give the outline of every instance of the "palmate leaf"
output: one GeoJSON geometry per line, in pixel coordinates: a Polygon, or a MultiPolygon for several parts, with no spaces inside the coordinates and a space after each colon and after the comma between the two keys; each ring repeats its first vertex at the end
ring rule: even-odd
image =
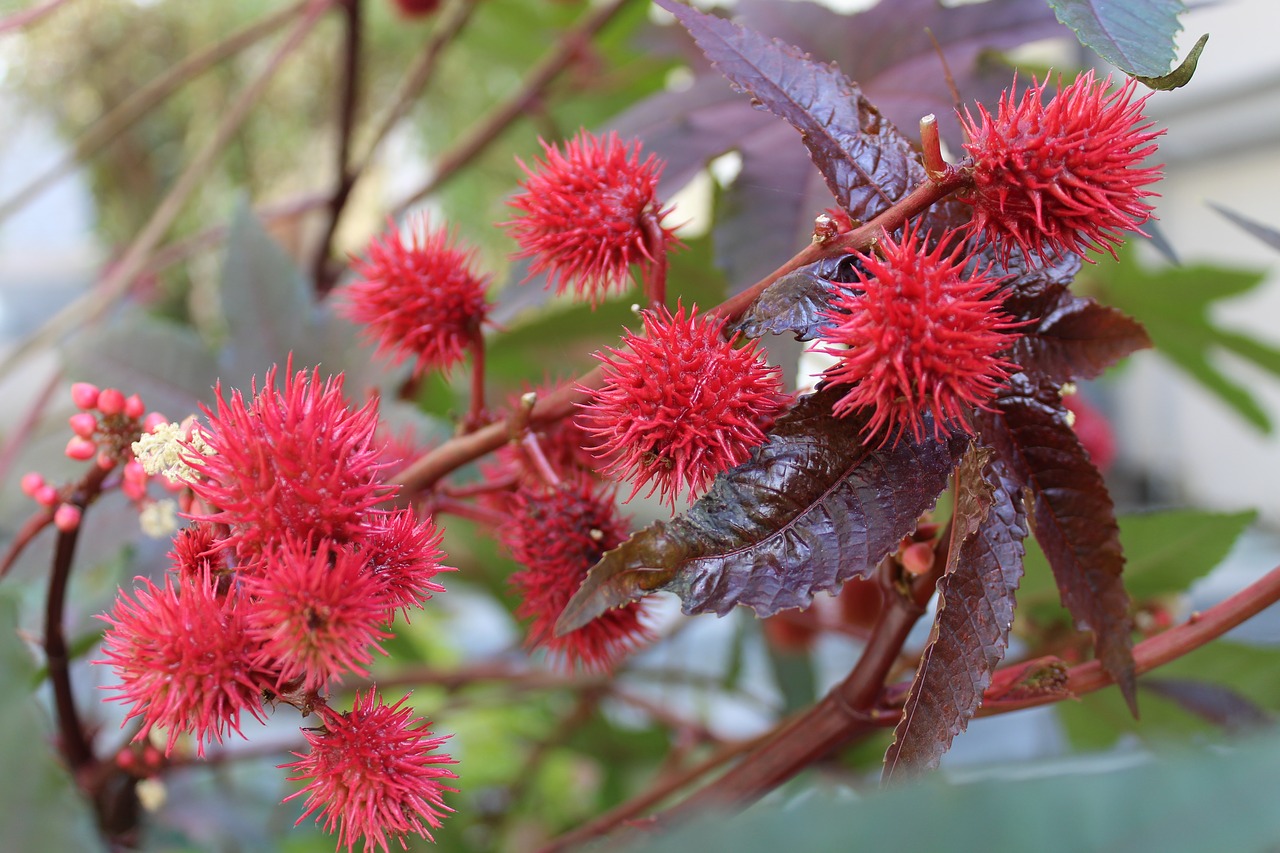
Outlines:
{"type": "Polygon", "coordinates": [[[1102,305],[1088,297],[1079,297],[1064,291],[1051,309],[1045,312],[1035,324],[1027,327],[1011,349],[1010,359],[1038,377],[1058,384],[1078,379],[1092,379],[1102,374],[1107,368],[1136,351],[1152,347],[1152,342],[1141,324],[1117,309],[1102,305]]]}
{"type": "Polygon", "coordinates": [[[1053,571],[1062,601],[1079,627],[1092,630],[1097,658],[1121,689],[1131,709],[1136,715],[1136,690],[1128,596],[1121,577],[1124,561],[1113,504],[1102,478],[1073,432],[1055,385],[1031,383],[1024,374],[1016,374],[993,403],[993,411],[980,414],[980,432],[1007,466],[1020,487],[1030,491],[1032,529],[1053,571]]]}
{"type": "Polygon", "coordinates": [[[710,491],[683,516],[645,528],[601,559],[562,614],[556,631],[566,634],[607,610],[660,589],[679,595],[686,613],[714,612],[723,615],[739,603],[751,607],[761,618],[787,608],[806,608],[817,591],[835,591],[849,578],[869,576],[878,562],[915,528],[919,518],[934,503],[969,442],[965,434],[952,434],[942,441],[928,439],[918,445],[904,438],[896,446],[871,449],[858,440],[866,418],[835,418],[830,409],[843,391],[828,389],[805,397],[774,426],[767,443],[758,448],[749,461],[719,476],[710,491]]]}
{"type": "Polygon", "coordinates": [[[959,468],[951,547],[944,575],[938,582],[939,604],[934,625],[904,705],[903,714],[885,758],[883,780],[934,767],[976,713],[996,668],[1005,655],[1014,614],[1015,593],[1022,575],[1023,542],[1028,530],[1020,493],[1003,463],[988,450],[971,449],[959,468]]]}
{"type": "MultiPolygon", "coordinates": [[[[957,150],[961,141],[948,81],[933,40],[940,46],[959,91],[968,100],[989,103],[1012,81],[1010,70],[994,53],[1065,31],[1042,0],[989,0],[984,4],[947,7],[933,0],[895,0],[850,16],[812,2],[739,2],[734,10],[745,27],[777,37],[820,60],[835,62],[890,122],[913,133],[921,116],[937,114],[944,138],[957,150]]],[[[833,201],[796,134],[731,90],[718,73],[709,73],[697,55],[687,58],[698,76],[689,90],[660,93],[628,111],[614,123],[623,136],[640,136],[648,149],[667,162],[660,190],[667,194],[684,185],[711,160],[732,150],[741,156],[742,171],[723,193],[716,217],[717,258],[737,289],[763,277],[811,239],[814,217],[833,201]]]]}
{"type": "Polygon", "coordinates": [[[736,89],[751,96],[756,104],[795,126],[836,201],[856,219],[869,220],[926,178],[923,166],[917,161],[909,143],[837,68],[812,61],[798,48],[767,37],[726,20],[693,9],[673,0],[656,0],[685,26],[709,60],[727,77],[736,89]]]}
{"type": "Polygon", "coordinates": [[[790,333],[799,341],[812,340],[820,336],[821,330],[831,322],[823,318],[821,313],[828,307],[830,290],[834,282],[854,281],[856,277],[848,266],[853,261],[848,257],[840,259],[826,259],[795,270],[772,284],[755,300],[734,328],[750,338],[790,333]]]}
{"type": "Polygon", "coordinates": [[[1175,60],[1175,36],[1183,28],[1177,18],[1186,8],[1181,0],[1129,0],[1119,3],[1108,0],[1048,0],[1058,18],[1075,32],[1080,42],[1129,75],[1155,77],[1166,75],[1175,60]]]}

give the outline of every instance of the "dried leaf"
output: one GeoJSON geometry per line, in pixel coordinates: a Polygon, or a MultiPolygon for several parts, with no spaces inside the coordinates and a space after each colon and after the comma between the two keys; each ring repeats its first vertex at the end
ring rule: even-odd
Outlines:
{"type": "Polygon", "coordinates": [[[651,525],[602,557],[562,615],[556,631],[569,632],[607,610],[661,588],[679,595],[686,613],[716,612],[722,616],[739,603],[753,608],[762,618],[787,608],[806,608],[817,591],[834,591],[852,577],[866,577],[933,504],[969,441],[963,433],[915,444],[905,439],[893,447],[870,449],[858,437],[866,419],[833,417],[830,407],[843,391],[829,389],[801,398],[794,409],[777,422],[768,440],[747,462],[719,476],[710,491],[683,516],[651,525]]]}
{"type": "Polygon", "coordinates": [[[1019,489],[1000,461],[987,449],[970,452],[960,466],[948,564],[937,586],[940,598],[937,616],[885,760],[883,780],[936,767],[941,757],[976,714],[994,671],[1006,653],[1014,613],[1015,593],[1022,575],[1023,542],[1028,532],[1019,489]]]}
{"type": "Polygon", "coordinates": [[[1114,678],[1136,716],[1136,694],[1128,595],[1121,580],[1124,562],[1113,504],[1101,476],[1076,438],[1054,386],[1032,384],[1024,374],[1017,374],[994,403],[994,412],[980,413],[980,433],[988,440],[1022,487],[1031,491],[1031,527],[1054,573],[1062,601],[1079,627],[1093,631],[1096,655],[1107,672],[1114,678]]]}

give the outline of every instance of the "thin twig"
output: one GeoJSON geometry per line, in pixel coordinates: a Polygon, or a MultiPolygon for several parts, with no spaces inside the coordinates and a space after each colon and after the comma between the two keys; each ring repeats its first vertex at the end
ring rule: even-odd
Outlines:
{"type": "Polygon", "coordinates": [[[360,77],[362,30],[362,0],[339,0],[344,26],[341,53],[341,81],[338,98],[338,135],[335,166],[336,184],[329,201],[329,214],[325,232],[318,243],[312,268],[314,285],[318,294],[325,294],[332,286],[328,272],[328,264],[333,242],[344,208],[357,179],[353,166],[351,153],[356,122],[360,77]]]}
{"type": "Polygon", "coordinates": [[[436,192],[444,182],[482,153],[508,127],[531,108],[555,79],[579,57],[592,38],[633,0],[610,0],[586,15],[579,24],[562,35],[553,49],[529,71],[520,90],[510,98],[493,109],[461,138],[437,158],[433,175],[425,184],[394,207],[394,216],[399,218],[412,206],[436,192]]]}
{"type": "Polygon", "coordinates": [[[0,205],[0,221],[6,219],[60,180],[81,162],[91,157],[184,85],[220,63],[255,44],[276,31],[304,8],[308,0],[301,0],[236,32],[224,39],[186,58],[141,88],[93,122],[73,144],[68,152],[0,205]]]}
{"type": "Polygon", "coordinates": [[[34,6],[30,8],[13,13],[0,20],[0,35],[32,26],[65,4],[69,0],[48,0],[42,5],[34,6]]]}
{"type": "Polygon", "coordinates": [[[233,139],[284,60],[295,52],[335,0],[309,0],[309,8],[257,78],[245,88],[223,117],[210,139],[180,175],[142,230],[106,274],[100,285],[63,308],[37,330],[20,341],[0,362],[0,377],[6,376],[40,349],[52,344],[81,324],[99,316],[127,291],[136,276],[146,267],[151,254],[178,216],[191,196],[202,184],[224,149],[233,139]]]}

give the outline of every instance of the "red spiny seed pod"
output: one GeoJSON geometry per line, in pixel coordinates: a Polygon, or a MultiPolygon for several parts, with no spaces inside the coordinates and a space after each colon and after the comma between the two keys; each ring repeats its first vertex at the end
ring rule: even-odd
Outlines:
{"type": "Polygon", "coordinates": [[[444,587],[433,580],[439,573],[456,570],[442,564],[443,553],[439,548],[443,535],[430,517],[419,521],[411,507],[370,513],[365,534],[360,538],[358,546],[366,571],[372,573],[380,588],[389,620],[397,609],[403,613],[407,622],[410,608],[422,609],[422,604],[434,594],[444,592],[444,587]]]}
{"type": "Polygon", "coordinates": [[[242,711],[264,721],[260,698],[275,678],[254,664],[258,644],[250,637],[237,597],[219,593],[217,581],[208,574],[169,575],[163,588],[144,578],[131,599],[121,592],[110,615],[100,617],[110,625],[103,638],[103,659],[94,662],[111,665],[121,683],[107,688],[119,692],[113,699],[131,705],[127,718],[140,717],[144,723],[134,740],[143,740],[154,725],[168,730],[167,755],[184,732],[196,737],[197,754],[202,755],[206,742],[220,742],[231,730],[239,734],[242,711]]]}
{"type": "Polygon", "coordinates": [[[231,531],[224,541],[249,563],[290,536],[343,543],[362,535],[364,515],[392,491],[381,483],[382,461],[373,441],[377,418],[373,402],[353,412],[343,394],[341,376],[320,383],[318,371],[286,376],[283,391],[275,388],[275,368],[268,372],[261,391],[254,385],[248,405],[237,390],[226,400],[219,386],[215,411],[206,410],[209,426],[198,429],[208,452],[191,454],[187,461],[201,475],[191,485],[196,494],[217,511],[195,516],[196,520],[228,525],[231,531]]]}
{"type": "Polygon", "coordinates": [[[690,502],[703,492],[718,473],[746,461],[752,449],[765,441],[764,429],[791,403],[791,397],[782,391],[780,370],[765,363],[755,341],[737,348],[738,334],[726,341],[722,335],[725,320],[706,315],[698,317],[696,306],[688,314],[681,304],[674,316],[664,307],[642,313],[645,335],[626,334],[622,349],[608,349],[608,354],[596,356],[605,364],[605,383],[576,419],[594,443],[593,452],[607,462],[606,472],[632,481],[631,499],[648,483],[650,496],[656,489],[674,511],[676,495],[684,489],[690,502]]]}
{"type": "Polygon", "coordinates": [[[963,198],[975,206],[970,228],[989,237],[1003,261],[1016,245],[1029,260],[1033,254],[1045,259],[1064,252],[1106,251],[1114,257],[1126,231],[1135,230],[1151,217],[1152,207],[1144,200],[1157,194],[1143,189],[1160,178],[1160,168],[1140,165],[1157,147],[1151,142],[1164,132],[1152,130],[1142,111],[1148,95],[1135,99],[1136,79],[1108,94],[1111,77],[1099,83],[1091,70],[1044,103],[1045,84],[1034,84],[1018,100],[1012,90],[1003,93],[995,119],[979,105],[979,122],[968,111],[960,118],[971,141],[964,145],[972,157],[973,190],[963,198]]]}
{"type": "Polygon", "coordinates": [[[999,356],[1011,343],[1018,324],[1001,311],[998,296],[1000,280],[983,269],[964,277],[966,246],[949,233],[930,250],[914,225],[907,228],[900,242],[884,232],[876,247],[878,253],[858,254],[857,282],[838,287],[824,316],[833,323],[823,333],[821,351],[839,360],[822,374],[830,384],[851,387],[833,408],[838,417],[869,408],[872,414],[864,430],[868,441],[878,436],[880,444],[908,435],[917,442],[926,435],[926,413],[932,414],[935,438],[948,426],[969,430],[968,411],[990,402],[1000,384],[1018,367],[999,356]]]}
{"type": "Polygon", "coordinates": [[[552,488],[520,488],[508,506],[509,522],[501,532],[503,542],[522,567],[509,580],[522,599],[516,615],[531,619],[527,642],[530,647],[544,647],[570,665],[580,664],[589,669],[608,669],[632,649],[652,639],[644,623],[642,601],[608,611],[582,628],[557,638],[554,632],[555,623],[591,568],[605,552],[619,545],[628,536],[628,522],[617,513],[613,491],[581,471],[552,488]]]}
{"type": "Polygon", "coordinates": [[[371,241],[364,260],[357,260],[354,269],[360,279],[345,288],[341,310],[349,318],[365,327],[364,336],[377,344],[379,354],[391,354],[397,363],[415,357],[415,374],[431,369],[447,369],[462,359],[466,349],[477,337],[490,309],[485,297],[490,277],[475,272],[475,250],[460,246],[445,228],[430,230],[424,220],[414,225],[414,234],[407,237],[394,227],[371,241]]]}
{"type": "Polygon", "coordinates": [[[533,258],[529,276],[544,272],[558,295],[572,285],[578,297],[597,306],[611,290],[621,292],[628,287],[630,266],[652,264],[674,238],[673,231],[658,224],[669,211],[660,209],[655,193],[663,165],[652,154],[642,162],[639,142],[622,143],[614,132],[600,138],[583,130],[562,148],[543,142],[546,161],[535,160],[533,169],[519,162],[526,175],[522,192],[508,202],[522,214],[503,224],[522,248],[517,257],[533,258]],[[652,217],[653,229],[646,228],[645,217],[652,217]]]}
{"type": "Polygon", "coordinates": [[[382,651],[379,642],[393,636],[382,629],[388,608],[381,583],[365,569],[364,559],[352,550],[321,540],[317,547],[309,541],[291,538],[269,553],[270,570],[243,578],[242,590],[250,636],[261,644],[259,661],[263,667],[278,671],[278,685],[299,681],[305,691],[319,691],[332,679],[348,671],[365,678],[373,650],[382,651]]]}
{"type": "Polygon", "coordinates": [[[446,782],[458,777],[444,765],[456,763],[449,755],[436,751],[448,737],[432,735],[428,722],[405,705],[408,695],[391,705],[385,704],[375,688],[362,694],[357,691],[351,712],[339,713],[322,704],[317,710],[323,726],[301,730],[310,747],[309,754],[294,753],[300,760],[280,767],[295,771],[289,781],[307,781],[306,787],[284,799],[307,795],[299,823],[315,813],[327,832],[338,834],[338,847],[353,850],[363,837],[363,851],[388,850],[388,838],[403,845],[410,832],[433,841],[431,830],[442,826],[442,821],[452,809],[443,803],[443,794],[457,792],[446,782]]]}

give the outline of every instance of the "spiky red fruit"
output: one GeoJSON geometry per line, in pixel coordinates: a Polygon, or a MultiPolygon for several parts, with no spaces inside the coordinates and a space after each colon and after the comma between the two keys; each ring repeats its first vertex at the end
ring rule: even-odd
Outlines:
{"type": "Polygon", "coordinates": [[[409,696],[387,706],[372,687],[363,696],[357,691],[352,711],[340,714],[323,705],[318,708],[324,727],[302,730],[312,750],[306,755],[295,753],[300,760],[280,767],[297,771],[290,781],[310,780],[302,790],[286,798],[286,802],[306,793],[305,810],[297,824],[316,812],[326,832],[338,832],[338,845],[352,851],[363,838],[363,851],[388,850],[388,837],[404,846],[405,837],[412,832],[433,841],[430,830],[439,828],[448,812],[453,811],[443,803],[443,794],[457,792],[445,782],[457,776],[443,765],[456,763],[449,755],[434,752],[448,737],[432,735],[427,722],[404,705],[409,696]]]}
{"type": "Polygon", "coordinates": [[[346,543],[362,534],[364,515],[390,492],[378,479],[383,464],[372,442],[377,418],[373,403],[353,412],[343,394],[341,376],[320,384],[318,371],[286,376],[283,392],[275,388],[275,368],[268,372],[261,393],[254,384],[252,402],[247,405],[238,390],[225,400],[219,386],[216,411],[205,410],[209,423],[200,432],[210,452],[188,456],[190,464],[201,476],[191,485],[197,495],[216,510],[195,518],[229,526],[227,539],[248,566],[289,537],[346,543]]]}
{"type": "Polygon", "coordinates": [[[1003,93],[995,119],[979,105],[980,124],[968,111],[960,119],[971,141],[964,145],[972,156],[973,191],[965,198],[975,206],[971,229],[986,234],[1003,260],[1016,244],[1028,259],[1033,254],[1045,259],[1064,252],[1106,251],[1114,256],[1125,232],[1137,228],[1151,217],[1152,207],[1143,199],[1157,194],[1142,189],[1160,178],[1160,168],[1139,165],[1157,149],[1151,142],[1164,131],[1153,131],[1142,110],[1148,96],[1133,99],[1137,81],[1132,79],[1114,93],[1106,93],[1112,78],[1097,82],[1091,70],[1044,103],[1044,84],[1033,84],[1018,101],[1011,90],[1003,93]]]}
{"type": "Polygon", "coordinates": [[[245,608],[250,635],[261,644],[260,660],[265,668],[277,669],[279,685],[298,682],[303,690],[319,691],[332,679],[348,671],[367,678],[372,649],[382,652],[379,641],[393,636],[380,628],[388,611],[382,585],[365,568],[363,557],[346,548],[333,547],[323,539],[317,548],[311,541],[290,539],[268,554],[269,570],[245,578],[241,594],[252,604],[245,608]]]}
{"type": "Polygon", "coordinates": [[[992,399],[997,388],[1017,366],[998,356],[1011,342],[1017,324],[1001,311],[997,295],[1001,279],[991,276],[989,268],[964,276],[966,246],[946,236],[931,250],[925,249],[926,240],[910,225],[899,242],[884,232],[872,254],[858,254],[857,282],[839,286],[823,315],[834,324],[823,332],[821,351],[840,359],[822,374],[830,384],[852,386],[833,408],[838,417],[869,408],[872,412],[864,430],[868,439],[878,436],[880,443],[907,435],[920,442],[926,434],[926,414],[932,415],[934,436],[941,436],[945,427],[969,429],[968,416],[972,407],[982,407],[992,399]]]}
{"type": "Polygon", "coordinates": [[[522,185],[525,191],[508,202],[523,214],[503,224],[522,247],[517,257],[531,257],[530,275],[546,272],[558,295],[572,285],[579,297],[597,305],[612,290],[626,290],[631,264],[653,264],[674,238],[672,231],[659,224],[669,210],[661,210],[655,192],[663,166],[653,154],[641,162],[640,143],[621,143],[614,132],[602,138],[583,130],[565,145],[563,152],[556,146],[543,142],[546,161],[535,160],[534,170],[519,162],[527,177],[522,185]]]}
{"type": "Polygon", "coordinates": [[[389,620],[398,609],[407,617],[410,608],[418,608],[434,594],[444,592],[444,587],[433,580],[437,574],[455,570],[442,564],[443,553],[439,549],[443,536],[430,517],[420,522],[411,508],[403,508],[388,512],[371,513],[366,532],[358,547],[367,572],[372,573],[380,588],[389,620]]]}
{"type": "Polygon", "coordinates": [[[135,592],[136,601],[121,593],[111,614],[100,617],[110,625],[103,639],[103,659],[95,662],[113,666],[121,684],[107,688],[120,692],[112,699],[132,704],[126,719],[141,717],[144,723],[135,740],[144,738],[153,726],[168,729],[167,755],[183,732],[194,733],[198,753],[203,755],[205,742],[220,742],[229,731],[240,733],[240,714],[245,711],[262,721],[261,695],[274,681],[274,676],[255,663],[259,645],[249,634],[243,611],[235,597],[218,593],[217,581],[206,572],[202,574],[169,575],[163,589],[146,579],[135,592]]]}
{"type": "Polygon", "coordinates": [[[571,666],[579,664],[591,669],[609,669],[630,650],[652,638],[643,621],[642,602],[635,602],[607,612],[581,628],[563,636],[555,637],[554,626],[565,606],[580,587],[589,569],[609,550],[619,545],[628,536],[628,521],[618,515],[612,490],[604,487],[581,471],[552,488],[520,488],[508,505],[509,521],[501,530],[502,540],[522,569],[512,575],[510,581],[521,597],[517,616],[532,619],[528,634],[528,646],[544,647],[571,666]]]}
{"type": "Polygon", "coordinates": [[[424,220],[414,226],[414,234],[407,238],[393,225],[386,234],[371,240],[364,260],[356,262],[354,269],[361,279],[346,287],[341,310],[354,321],[363,325],[366,338],[378,344],[378,354],[390,354],[397,364],[409,357],[416,358],[415,373],[420,374],[428,368],[446,369],[460,360],[468,346],[476,339],[490,309],[485,297],[489,278],[474,271],[475,251],[458,246],[445,228],[430,230],[424,220]]]}
{"type": "Polygon", "coordinates": [[[631,498],[649,483],[648,495],[657,490],[674,511],[677,492],[685,489],[689,502],[704,491],[717,474],[748,459],[751,450],[765,441],[764,429],[790,403],[790,396],[782,392],[780,369],[765,363],[755,341],[737,348],[738,334],[726,341],[722,335],[725,320],[705,315],[698,317],[696,306],[686,315],[682,304],[673,317],[665,307],[642,313],[645,335],[626,334],[623,349],[608,349],[608,355],[596,355],[605,365],[605,383],[577,418],[594,443],[593,451],[608,462],[606,472],[632,481],[631,498]]]}

